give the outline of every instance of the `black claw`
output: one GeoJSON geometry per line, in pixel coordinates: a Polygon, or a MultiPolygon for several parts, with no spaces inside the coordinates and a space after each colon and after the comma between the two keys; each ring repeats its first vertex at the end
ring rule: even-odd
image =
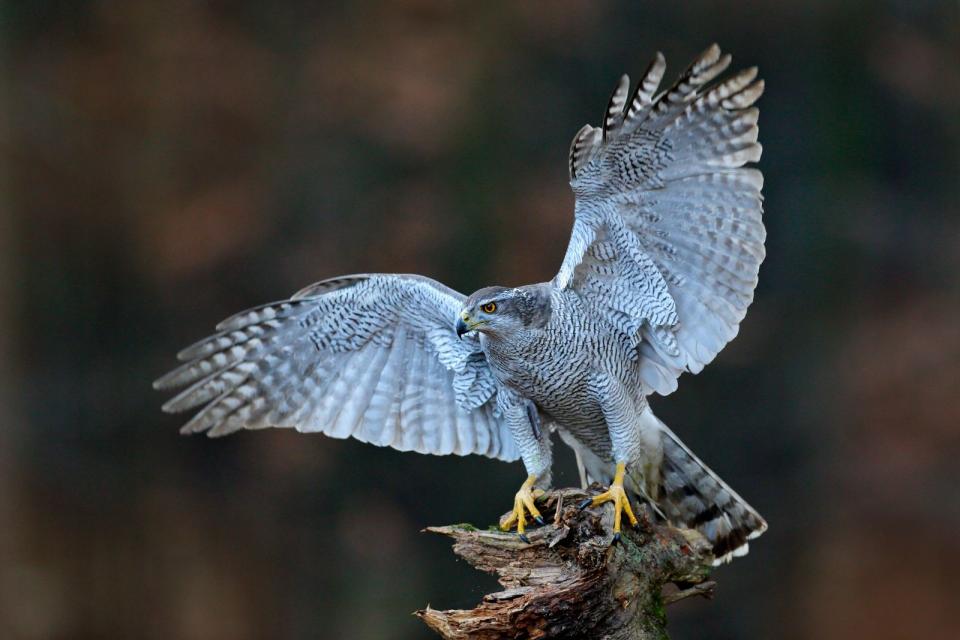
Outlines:
{"type": "Polygon", "coordinates": [[[539,525],[541,525],[541,526],[545,524],[544,520],[541,516],[537,515],[539,516],[534,517],[534,521],[539,525]]]}
{"type": "Polygon", "coordinates": [[[518,535],[521,541],[527,544],[531,544],[529,539],[525,534],[521,533],[518,534],[518,535]]]}
{"type": "Polygon", "coordinates": [[[583,510],[587,508],[592,502],[592,498],[588,498],[579,504],[579,510],[583,510]]]}
{"type": "Polygon", "coordinates": [[[613,534],[612,543],[616,543],[620,540],[621,536],[622,535],[618,532],[613,534]]]}

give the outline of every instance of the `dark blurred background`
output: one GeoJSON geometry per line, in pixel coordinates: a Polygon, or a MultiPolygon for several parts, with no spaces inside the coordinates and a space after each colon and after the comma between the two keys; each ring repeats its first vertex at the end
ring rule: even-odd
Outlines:
{"type": "MultiPolygon", "coordinates": [[[[956,579],[960,564],[960,22],[956,1],[682,3],[557,1],[545,3],[412,1],[339,3],[32,0],[0,3],[0,638],[14,639],[157,638],[431,638],[410,612],[423,606],[469,606],[495,583],[454,560],[447,541],[418,533],[425,525],[469,521],[485,527],[508,508],[523,468],[483,459],[424,457],[276,429],[217,440],[179,437],[180,418],[163,415],[150,382],[174,364],[174,353],[234,311],[286,296],[315,279],[356,271],[420,272],[467,292],[489,283],[516,284],[552,278],[563,254],[573,214],[565,161],[570,138],[585,121],[597,123],[620,72],[640,73],[657,48],[666,52],[672,77],[714,39],[735,56],[734,66],[759,65],[768,87],[760,109],[769,251],[754,304],[738,337],[702,375],[683,378],[677,394],[653,401],[658,414],[766,516],[772,526],[747,557],[717,572],[718,597],[671,608],[674,638],[959,638],[956,579]]],[[[571,455],[559,448],[557,483],[576,484],[571,455]]]]}

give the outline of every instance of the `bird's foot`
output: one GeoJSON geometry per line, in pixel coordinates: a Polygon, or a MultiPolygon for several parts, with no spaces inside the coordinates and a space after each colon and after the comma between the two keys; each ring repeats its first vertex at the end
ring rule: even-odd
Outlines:
{"type": "Polygon", "coordinates": [[[613,542],[620,540],[622,513],[626,513],[632,527],[637,527],[639,523],[633,512],[623,485],[623,478],[625,471],[625,465],[618,462],[614,480],[607,490],[591,499],[586,500],[580,505],[581,509],[598,505],[608,502],[614,502],[614,515],[613,542]]]}
{"type": "Polygon", "coordinates": [[[513,510],[500,524],[501,530],[508,531],[515,526],[520,537],[524,542],[529,542],[525,534],[525,529],[527,514],[538,524],[543,525],[544,520],[533,502],[543,494],[544,490],[532,488],[537,476],[530,475],[515,495],[513,510]]]}

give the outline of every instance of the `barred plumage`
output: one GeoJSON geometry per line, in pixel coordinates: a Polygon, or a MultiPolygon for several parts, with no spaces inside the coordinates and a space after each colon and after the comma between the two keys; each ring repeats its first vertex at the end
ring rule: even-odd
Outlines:
{"type": "Polygon", "coordinates": [[[579,130],[570,147],[569,168],[576,204],[570,244],[553,281],[515,288],[488,287],[466,297],[422,276],[377,274],[338,277],[309,286],[287,300],[242,312],[219,324],[218,333],[181,351],[184,364],[156,382],[157,388],[187,387],[163,406],[169,412],[201,408],[182,430],[217,435],[269,426],[290,427],[426,453],[478,453],[507,460],[522,457],[531,480],[548,484],[552,458],[547,424],[577,451],[587,478],[610,483],[617,463],[627,467],[626,486],[674,523],[696,529],[712,542],[717,563],[746,553],[747,541],[766,530],[763,519],[694,455],[652,412],[646,397],[673,392],[682,371],[699,372],[734,337],[752,299],[765,249],[760,171],[743,166],[760,158],[755,102],[764,89],[754,67],[716,82],[732,60],[714,44],[701,54],[665,92],[657,93],[666,65],[659,52],[631,94],[627,75],[614,88],[599,128],[588,125],[579,130]]]}
{"type": "Polygon", "coordinates": [[[454,317],[465,297],[424,277],[374,274],[337,278],[315,284],[286,301],[255,308],[230,317],[218,326],[222,332],[190,346],[178,355],[188,362],[155,382],[157,389],[191,385],[164,405],[165,412],[180,412],[209,403],[182,428],[185,433],[204,432],[217,437],[243,428],[292,427],[305,432],[318,431],[334,437],[353,437],[379,445],[426,453],[462,455],[476,453],[511,461],[519,456],[512,439],[494,413],[495,380],[483,361],[477,340],[458,340],[453,331],[454,317]]]}

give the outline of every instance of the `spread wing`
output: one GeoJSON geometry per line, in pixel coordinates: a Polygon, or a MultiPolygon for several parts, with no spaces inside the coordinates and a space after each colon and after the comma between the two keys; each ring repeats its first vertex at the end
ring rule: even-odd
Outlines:
{"type": "Polygon", "coordinates": [[[497,386],[476,338],[458,339],[453,324],[464,297],[439,283],[421,276],[372,274],[343,277],[316,283],[287,300],[242,312],[219,324],[218,333],[183,350],[178,357],[184,364],[153,383],[160,390],[190,385],[163,406],[168,413],[203,407],[182,429],[184,433],[204,432],[216,437],[242,429],[289,426],[303,432],[321,432],[336,438],[352,437],[378,445],[435,454],[479,454],[513,461],[519,455],[506,427],[494,414],[497,386]]]}
{"type": "Polygon", "coordinates": [[[658,53],[631,96],[628,76],[623,77],[612,95],[601,128],[585,126],[573,140],[570,155],[571,185],[576,196],[574,231],[554,285],[575,290],[614,324],[640,357],[644,386],[663,395],[674,391],[682,371],[699,372],[734,337],[752,299],[759,268],[765,254],[762,217],[762,173],[743,165],[761,158],[755,102],[764,90],[754,67],[714,83],[732,60],[714,44],[699,56],[668,91],[655,95],[666,66],[662,55],[658,53]]]}

